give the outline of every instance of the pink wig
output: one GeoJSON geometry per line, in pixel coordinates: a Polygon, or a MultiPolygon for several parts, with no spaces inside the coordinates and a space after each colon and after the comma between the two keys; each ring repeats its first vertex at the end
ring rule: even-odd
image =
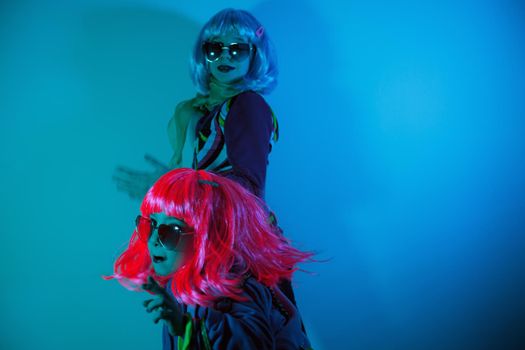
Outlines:
{"type": "Polygon", "coordinates": [[[142,216],[148,217],[153,213],[163,212],[167,215],[181,219],[194,230],[194,254],[187,262],[171,275],[164,277],[156,275],[153,269],[146,242],[139,240],[138,233],[134,232],[127,248],[115,262],[113,278],[118,279],[121,284],[130,289],[134,289],[141,284],[146,282],[148,276],[152,276],[163,285],[172,277],[171,287],[174,295],[181,303],[209,306],[219,297],[229,297],[236,300],[243,300],[239,297],[244,274],[250,273],[259,281],[268,286],[274,286],[282,279],[290,279],[298,263],[310,259],[311,253],[302,252],[292,247],[286,239],[268,221],[268,215],[259,199],[232,180],[202,170],[176,169],[165,174],[155,183],[145,196],[141,206],[142,216]]]}

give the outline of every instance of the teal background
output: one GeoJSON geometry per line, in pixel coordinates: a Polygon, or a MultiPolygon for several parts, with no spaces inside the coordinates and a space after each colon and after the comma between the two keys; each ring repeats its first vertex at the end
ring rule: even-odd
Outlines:
{"type": "Polygon", "coordinates": [[[279,118],[282,137],[271,156],[267,187],[267,201],[277,213],[287,236],[300,248],[316,251],[323,262],[304,266],[312,274],[298,273],[295,290],[308,331],[316,349],[519,349],[525,347],[525,132],[525,7],[522,1],[378,1],[148,1],[144,0],[54,1],[20,0],[0,3],[0,150],[1,248],[0,349],[160,349],[160,326],[153,324],[141,307],[142,294],[129,292],[113,281],[102,280],[130,236],[139,204],[118,193],[110,177],[118,164],[146,170],[143,153],[150,153],[167,163],[171,155],[165,128],[176,104],[194,94],[188,72],[188,56],[199,29],[212,14],[225,7],[248,8],[264,23],[278,50],[281,71],[279,87],[267,98],[279,118]]]}

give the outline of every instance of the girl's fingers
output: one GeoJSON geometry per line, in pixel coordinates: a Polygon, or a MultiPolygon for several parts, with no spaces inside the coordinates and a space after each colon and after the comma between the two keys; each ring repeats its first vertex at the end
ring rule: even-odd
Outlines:
{"type": "Polygon", "coordinates": [[[145,304],[146,310],[149,314],[150,313],[155,310],[159,308],[165,307],[164,299],[160,297],[159,298],[153,299],[146,305],[145,304]]]}
{"type": "Polygon", "coordinates": [[[148,276],[148,283],[143,284],[142,287],[144,290],[149,291],[155,294],[164,298],[169,298],[169,296],[165,289],[158,284],[156,280],[155,280],[150,276],[148,276]]]}
{"type": "Polygon", "coordinates": [[[162,318],[162,313],[160,309],[156,309],[158,310],[153,311],[152,315],[152,319],[155,324],[157,324],[162,318]]]}
{"type": "Polygon", "coordinates": [[[172,324],[173,321],[174,311],[167,309],[159,309],[158,313],[154,315],[154,316],[153,320],[156,325],[160,320],[163,320],[167,322],[165,323],[172,324]]]}

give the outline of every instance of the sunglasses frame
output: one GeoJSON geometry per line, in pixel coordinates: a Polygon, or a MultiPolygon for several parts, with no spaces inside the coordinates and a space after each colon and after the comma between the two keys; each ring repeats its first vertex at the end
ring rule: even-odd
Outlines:
{"type": "Polygon", "coordinates": [[[215,62],[221,57],[224,50],[228,50],[228,53],[234,62],[240,62],[244,60],[244,59],[240,59],[236,59],[237,56],[232,54],[232,50],[231,46],[236,45],[248,45],[249,49],[248,55],[245,59],[249,58],[251,54],[251,52],[255,50],[255,46],[253,44],[249,43],[238,43],[234,42],[227,45],[221,42],[215,41],[207,41],[202,44],[202,48],[205,59],[209,62],[215,62]],[[214,58],[216,59],[211,59],[209,58],[207,53],[206,46],[206,45],[210,44],[219,44],[219,45],[221,49],[221,53],[214,58]]]}
{"type": "Polygon", "coordinates": [[[158,225],[157,221],[153,219],[144,217],[140,215],[138,215],[135,220],[135,228],[140,238],[144,240],[144,236],[139,232],[139,226],[140,220],[146,220],[150,222],[150,230],[146,242],[148,242],[155,229],[159,235],[157,240],[165,249],[172,250],[176,250],[176,248],[180,242],[182,236],[189,235],[193,234],[195,232],[192,230],[185,229],[178,224],[162,224],[158,225]],[[169,246],[162,241],[166,239],[166,235],[170,234],[177,234],[178,238],[176,239],[176,243],[174,247],[169,246]],[[166,234],[162,232],[166,232],[161,228],[163,227],[167,227],[170,229],[166,234]],[[179,227],[180,231],[176,231],[175,227],[179,227]]]}

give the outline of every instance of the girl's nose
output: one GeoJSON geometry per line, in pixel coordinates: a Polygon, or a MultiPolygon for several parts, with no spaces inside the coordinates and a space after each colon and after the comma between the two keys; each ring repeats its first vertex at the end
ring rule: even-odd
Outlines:
{"type": "Polygon", "coordinates": [[[226,52],[226,58],[231,59],[231,57],[230,48],[226,46],[224,47],[223,47],[221,52],[221,56],[222,58],[225,54],[226,52]]]}
{"type": "Polygon", "coordinates": [[[160,245],[158,233],[157,234],[156,229],[151,235],[149,239],[149,243],[153,244],[156,247],[160,245]]]}

